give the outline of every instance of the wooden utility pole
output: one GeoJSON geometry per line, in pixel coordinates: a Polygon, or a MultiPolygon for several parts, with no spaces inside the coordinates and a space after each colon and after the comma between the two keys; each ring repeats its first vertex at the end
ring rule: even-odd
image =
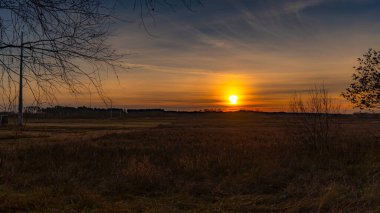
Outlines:
{"type": "Polygon", "coordinates": [[[24,125],[23,124],[23,32],[21,32],[21,45],[20,62],[19,85],[19,97],[18,114],[18,119],[17,124],[20,126],[24,125]]]}

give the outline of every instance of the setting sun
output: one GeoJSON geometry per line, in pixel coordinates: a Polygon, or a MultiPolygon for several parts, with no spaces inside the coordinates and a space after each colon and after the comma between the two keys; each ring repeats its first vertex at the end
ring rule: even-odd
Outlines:
{"type": "Polygon", "coordinates": [[[236,95],[233,95],[229,96],[230,103],[234,105],[237,104],[238,98],[238,96],[236,95]]]}

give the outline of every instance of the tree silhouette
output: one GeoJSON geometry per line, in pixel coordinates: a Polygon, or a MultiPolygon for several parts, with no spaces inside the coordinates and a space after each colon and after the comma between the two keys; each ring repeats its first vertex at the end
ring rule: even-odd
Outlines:
{"type": "Polygon", "coordinates": [[[109,26],[115,20],[110,14],[110,10],[99,0],[78,0],[74,1],[68,0],[0,0],[0,12],[0,82],[3,92],[11,96],[17,88],[20,81],[24,80],[26,86],[30,88],[35,99],[40,101],[42,97],[52,102],[57,90],[63,87],[74,93],[78,93],[81,87],[86,86],[83,82],[84,78],[91,81],[93,85],[101,91],[99,73],[104,67],[115,69],[122,56],[118,54],[106,43],[109,33],[109,26]],[[21,79],[20,74],[22,66],[25,71],[21,79]]]}
{"type": "Polygon", "coordinates": [[[296,93],[292,96],[289,102],[289,111],[296,114],[292,120],[293,124],[290,129],[293,136],[295,136],[296,141],[305,145],[315,150],[322,151],[328,149],[331,145],[332,139],[338,128],[334,114],[340,114],[340,105],[335,102],[323,84],[319,85],[315,85],[314,88],[309,89],[307,93],[303,96],[296,93]]]}
{"type": "MultiPolygon", "coordinates": [[[[80,93],[81,89],[88,87],[88,83],[83,81],[89,80],[101,96],[102,91],[101,84],[101,71],[108,70],[114,70],[119,67],[123,55],[117,54],[113,48],[106,43],[110,33],[110,25],[118,19],[112,15],[114,6],[121,1],[88,0],[0,0],[0,85],[2,92],[3,103],[9,103],[8,107],[3,105],[3,110],[11,110],[15,106],[17,94],[19,91],[19,114],[22,114],[22,97],[23,81],[29,89],[37,102],[45,101],[50,103],[55,101],[57,91],[63,88],[67,89],[74,94],[80,93]]],[[[133,10],[139,11],[142,22],[144,17],[153,15],[157,9],[165,6],[174,9],[175,1],[161,0],[130,0],[134,3],[133,10]]],[[[181,0],[181,4],[190,9],[193,2],[201,0],[181,0]]]]}
{"type": "Polygon", "coordinates": [[[367,53],[364,54],[362,58],[358,58],[359,65],[355,67],[355,72],[352,76],[352,82],[345,92],[342,93],[342,96],[354,104],[355,108],[374,110],[380,108],[380,52],[372,49],[369,49],[367,53]]]}

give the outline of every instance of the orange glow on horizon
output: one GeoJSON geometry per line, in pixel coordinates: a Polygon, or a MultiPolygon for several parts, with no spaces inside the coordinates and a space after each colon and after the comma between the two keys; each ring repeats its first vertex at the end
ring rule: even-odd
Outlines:
{"type": "Polygon", "coordinates": [[[232,111],[243,109],[248,109],[252,104],[250,100],[251,98],[251,91],[250,84],[252,83],[247,81],[247,76],[243,75],[230,74],[226,74],[213,79],[213,81],[209,84],[213,85],[213,95],[218,101],[214,103],[216,107],[224,108],[222,109],[228,111],[234,110],[232,111]]]}

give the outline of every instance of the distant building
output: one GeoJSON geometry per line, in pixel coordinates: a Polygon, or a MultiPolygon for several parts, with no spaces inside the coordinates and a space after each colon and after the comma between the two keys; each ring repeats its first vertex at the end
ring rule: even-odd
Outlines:
{"type": "Polygon", "coordinates": [[[28,106],[24,108],[26,110],[23,112],[27,113],[34,114],[40,113],[42,112],[40,107],[38,106],[28,106]]]}

